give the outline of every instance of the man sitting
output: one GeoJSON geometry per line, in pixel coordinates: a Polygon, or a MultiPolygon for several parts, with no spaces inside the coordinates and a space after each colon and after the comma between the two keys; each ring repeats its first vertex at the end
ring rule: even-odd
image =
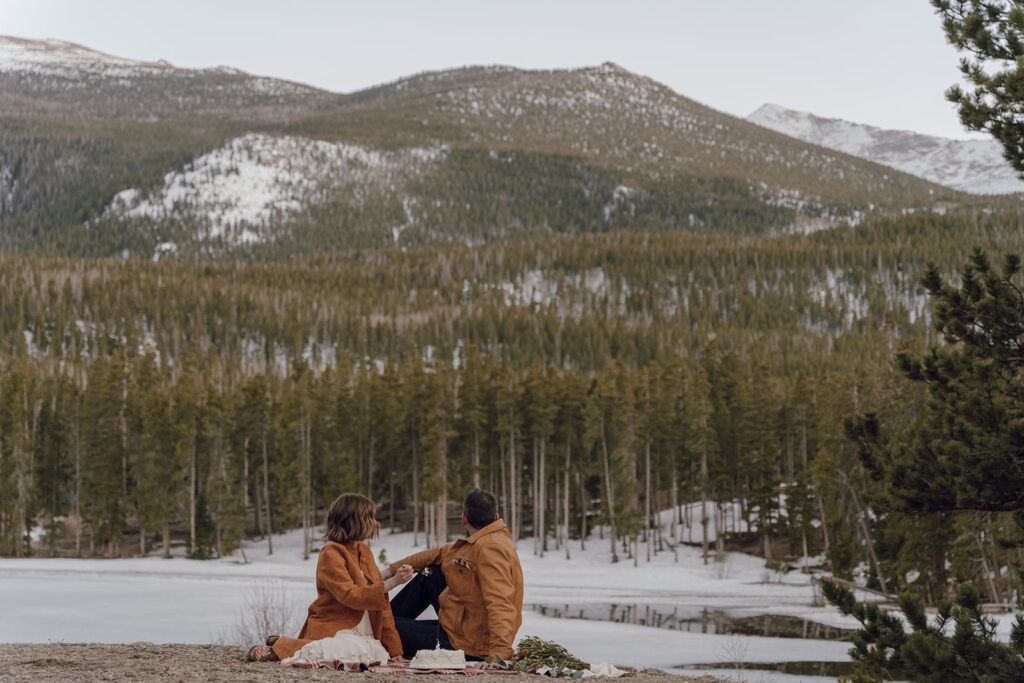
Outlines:
{"type": "Polygon", "coordinates": [[[409,565],[420,573],[390,602],[405,657],[412,657],[418,650],[440,648],[464,650],[468,660],[508,660],[513,653],[513,644],[522,620],[523,574],[512,536],[498,515],[496,498],[487,491],[476,489],[466,497],[462,519],[468,537],[450,544],[426,550],[392,563],[381,572],[385,580],[403,565],[409,565]],[[415,620],[428,605],[434,606],[439,620],[415,620]]]}

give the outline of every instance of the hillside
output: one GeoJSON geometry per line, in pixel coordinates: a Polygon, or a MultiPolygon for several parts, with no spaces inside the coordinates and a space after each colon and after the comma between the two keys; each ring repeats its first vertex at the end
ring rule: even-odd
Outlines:
{"type": "Polygon", "coordinates": [[[772,104],[766,104],[748,116],[746,120],[801,140],[872,161],[953,189],[974,194],[1007,194],[1024,192],[1024,184],[1004,157],[1001,145],[993,140],[956,140],[924,135],[908,131],[887,130],[837,119],[822,118],[809,113],[796,111],[772,104]]]}
{"type": "Polygon", "coordinates": [[[0,85],[4,115],[61,115],[78,119],[99,118],[154,121],[193,116],[202,112],[230,117],[242,114],[247,118],[266,118],[279,121],[292,108],[306,110],[332,95],[306,85],[251,75],[229,67],[202,69],[178,68],[165,61],[147,62],[105,54],[80,45],[56,40],[35,41],[0,35],[0,85]]]}
{"type": "Polygon", "coordinates": [[[67,43],[0,38],[0,122],[8,142],[0,152],[0,244],[3,248],[57,255],[175,255],[284,257],[339,249],[537,239],[553,234],[625,230],[757,234],[807,231],[876,214],[945,207],[968,200],[953,191],[860,159],[806,144],[696,103],[654,81],[611,64],[568,71],[526,71],[505,67],[473,67],[419,75],[352,94],[340,95],[223,68],[195,70],[112,57],[67,43]]]}

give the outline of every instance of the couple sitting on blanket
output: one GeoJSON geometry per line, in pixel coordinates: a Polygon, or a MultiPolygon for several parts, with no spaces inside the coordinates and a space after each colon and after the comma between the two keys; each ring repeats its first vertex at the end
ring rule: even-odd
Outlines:
{"type": "Polygon", "coordinates": [[[367,655],[372,661],[405,663],[421,649],[463,649],[467,660],[498,662],[512,657],[514,640],[522,621],[523,575],[513,539],[497,512],[497,501],[491,493],[477,488],[466,497],[462,519],[468,538],[411,555],[379,570],[369,547],[363,541],[378,535],[380,526],[374,517],[376,506],[370,499],[358,494],[345,493],[332,503],[327,514],[325,539],[329,542],[320,551],[316,574],[317,599],[309,606],[307,618],[297,638],[269,636],[266,646],[256,646],[249,651],[249,661],[278,661],[311,651],[321,655],[328,650],[314,648],[323,639],[348,640],[377,648],[367,655]],[[439,620],[416,620],[429,604],[435,608],[439,620]],[[390,603],[387,592],[407,582],[390,603]]]}

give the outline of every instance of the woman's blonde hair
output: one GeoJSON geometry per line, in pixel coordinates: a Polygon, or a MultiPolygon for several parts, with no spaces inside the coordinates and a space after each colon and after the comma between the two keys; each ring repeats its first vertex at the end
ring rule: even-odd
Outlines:
{"type": "Polygon", "coordinates": [[[354,493],[343,493],[330,506],[327,513],[325,539],[343,544],[352,541],[360,541],[375,537],[379,534],[380,524],[375,518],[376,505],[368,497],[354,493]]]}

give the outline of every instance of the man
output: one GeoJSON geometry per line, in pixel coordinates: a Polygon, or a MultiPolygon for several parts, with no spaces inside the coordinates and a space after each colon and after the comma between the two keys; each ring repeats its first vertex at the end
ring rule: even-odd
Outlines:
{"type": "Polygon", "coordinates": [[[497,499],[487,491],[476,489],[466,497],[462,519],[468,537],[450,544],[420,552],[393,563],[382,570],[384,580],[405,564],[420,573],[390,602],[405,656],[411,657],[420,649],[446,648],[464,650],[468,660],[507,660],[513,655],[513,643],[522,621],[523,575],[512,537],[497,512],[497,499]],[[428,605],[434,605],[439,620],[415,620],[428,605]]]}

